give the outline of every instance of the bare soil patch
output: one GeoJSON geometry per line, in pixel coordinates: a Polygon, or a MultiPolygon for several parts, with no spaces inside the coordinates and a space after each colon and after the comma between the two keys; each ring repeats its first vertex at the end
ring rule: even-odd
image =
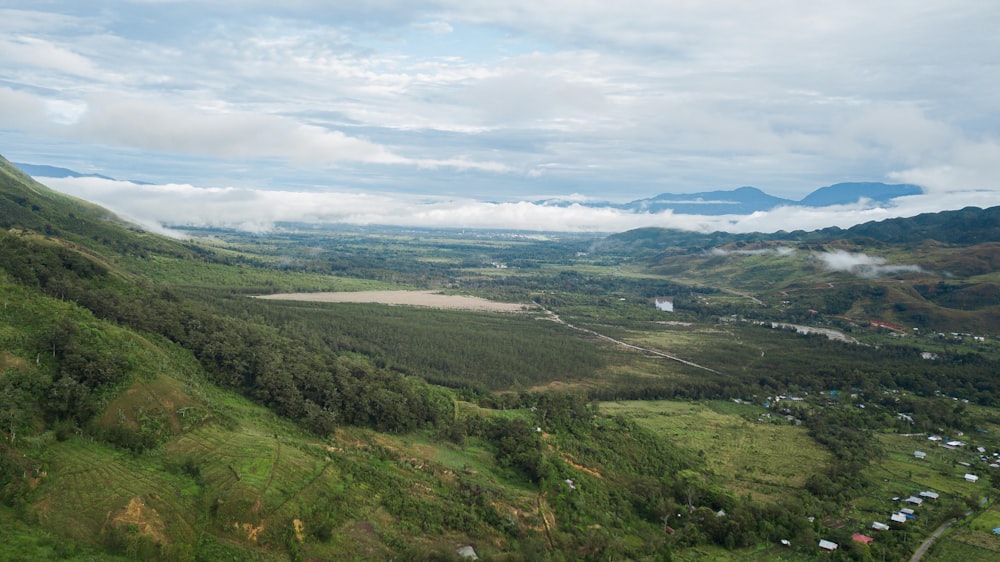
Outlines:
{"type": "Polygon", "coordinates": [[[260,296],[256,298],[275,300],[290,300],[312,302],[351,303],[369,303],[428,307],[442,309],[452,309],[494,312],[522,312],[533,306],[524,304],[499,302],[471,296],[442,294],[431,290],[415,291],[394,291],[323,292],[311,293],[286,293],[260,296]]]}

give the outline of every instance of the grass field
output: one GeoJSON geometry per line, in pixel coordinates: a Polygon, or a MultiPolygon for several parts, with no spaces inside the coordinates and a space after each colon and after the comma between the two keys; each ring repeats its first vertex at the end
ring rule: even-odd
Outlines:
{"type": "Polygon", "coordinates": [[[600,408],[604,413],[629,417],[645,427],[706,459],[706,466],[711,475],[719,479],[719,484],[739,495],[748,494],[760,501],[779,501],[788,491],[802,489],[808,475],[822,470],[831,455],[808,436],[804,428],[785,423],[757,423],[746,418],[756,419],[765,412],[761,407],[724,402],[623,401],[601,403],[600,408]]]}

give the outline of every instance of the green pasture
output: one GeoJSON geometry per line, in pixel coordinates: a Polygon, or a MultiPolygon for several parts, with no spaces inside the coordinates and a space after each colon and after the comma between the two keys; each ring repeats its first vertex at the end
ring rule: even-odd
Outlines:
{"type": "Polygon", "coordinates": [[[622,401],[600,403],[601,411],[610,415],[621,415],[631,419],[677,445],[704,458],[707,471],[721,485],[740,495],[749,493],[757,500],[779,501],[785,494],[802,489],[808,476],[824,469],[831,455],[810,438],[803,427],[794,426],[784,421],[759,423],[745,418],[764,414],[761,407],[722,402],[622,401]]]}

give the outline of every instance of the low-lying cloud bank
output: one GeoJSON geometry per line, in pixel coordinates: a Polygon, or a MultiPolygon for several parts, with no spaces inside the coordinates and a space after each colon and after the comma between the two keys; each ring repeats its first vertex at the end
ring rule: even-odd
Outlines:
{"type": "MultiPolygon", "coordinates": [[[[226,187],[200,187],[179,184],[151,185],[97,178],[38,178],[54,189],[100,205],[150,230],[167,233],[171,226],[223,227],[255,232],[271,231],[278,222],[335,223],[361,225],[386,225],[441,228],[470,228],[576,232],[619,232],[641,227],[662,227],[702,232],[723,231],[735,233],[810,230],[833,226],[845,228],[865,222],[969,206],[988,207],[1000,205],[1000,191],[952,191],[945,194],[933,193],[897,198],[886,207],[863,201],[854,204],[816,208],[786,207],[745,215],[708,216],[675,214],[670,211],[653,213],[587,206],[583,204],[553,205],[523,201],[489,202],[472,199],[390,193],[279,191],[226,187]]],[[[881,264],[867,264],[872,267],[888,267],[881,264]]]]}
{"type": "Polygon", "coordinates": [[[851,273],[860,277],[869,278],[881,277],[903,273],[922,272],[922,268],[917,265],[901,265],[887,264],[884,258],[861,253],[853,253],[841,250],[827,252],[813,253],[814,257],[822,262],[825,267],[833,271],[841,271],[851,273]]]}

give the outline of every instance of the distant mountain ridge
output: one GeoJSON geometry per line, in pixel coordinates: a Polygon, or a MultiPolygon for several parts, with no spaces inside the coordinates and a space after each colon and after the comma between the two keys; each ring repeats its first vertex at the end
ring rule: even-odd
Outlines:
{"type": "MultiPolygon", "coordinates": [[[[117,178],[95,173],[83,173],[71,169],[53,166],[13,162],[11,163],[25,173],[32,177],[39,178],[96,178],[115,181],[118,181],[117,178]]],[[[149,183],[135,180],[127,180],[134,184],[143,185],[150,185],[149,183]]]]}
{"type": "Polygon", "coordinates": [[[70,169],[46,165],[26,164],[28,163],[11,162],[17,167],[27,174],[33,177],[62,178],[73,177],[71,178],[90,177],[112,180],[115,179],[101,174],[83,173],[70,169]]]}
{"type": "MultiPolygon", "coordinates": [[[[770,195],[755,187],[747,186],[734,189],[692,193],[662,193],[653,197],[636,200],[622,204],[603,202],[587,202],[581,204],[590,207],[614,208],[636,212],[658,213],[670,210],[677,214],[700,215],[745,215],[769,210],[783,206],[817,207],[853,204],[864,198],[877,203],[884,203],[898,197],[923,194],[923,190],[919,186],[910,184],[888,184],[877,182],[846,182],[818,188],[799,201],[770,195]]],[[[540,201],[547,204],[570,205],[570,202],[540,201]]]]}

